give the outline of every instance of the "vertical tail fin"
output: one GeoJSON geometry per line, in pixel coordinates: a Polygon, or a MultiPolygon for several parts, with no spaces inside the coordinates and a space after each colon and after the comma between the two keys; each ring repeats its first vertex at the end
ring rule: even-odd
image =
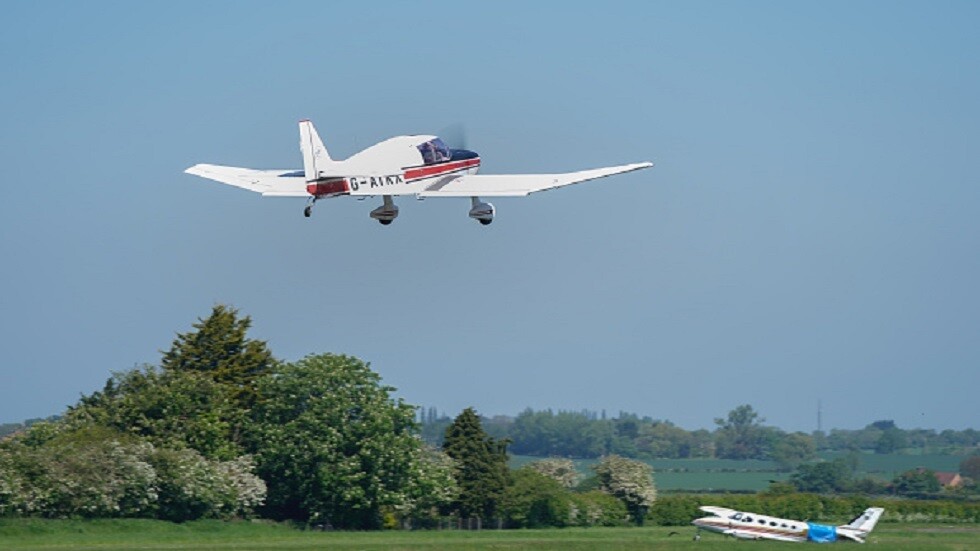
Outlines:
{"type": "Polygon", "coordinates": [[[305,176],[306,181],[311,182],[329,175],[330,168],[334,163],[311,121],[304,120],[299,122],[300,138],[300,148],[303,156],[305,176]]]}
{"type": "Polygon", "coordinates": [[[862,514],[858,516],[849,523],[843,527],[866,533],[871,532],[882,515],[885,509],[881,508],[867,508],[862,514]]]}

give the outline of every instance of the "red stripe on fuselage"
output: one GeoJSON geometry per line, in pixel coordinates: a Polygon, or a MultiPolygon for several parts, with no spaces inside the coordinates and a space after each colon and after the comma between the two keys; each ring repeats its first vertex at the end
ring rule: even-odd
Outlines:
{"type": "Polygon", "coordinates": [[[478,156],[477,158],[445,163],[441,164],[407,169],[404,176],[405,180],[409,181],[433,177],[466,168],[471,168],[480,164],[480,160],[478,156]]]}
{"type": "Polygon", "coordinates": [[[347,179],[342,178],[316,182],[308,183],[306,187],[308,193],[317,197],[349,193],[350,189],[347,179]]]}

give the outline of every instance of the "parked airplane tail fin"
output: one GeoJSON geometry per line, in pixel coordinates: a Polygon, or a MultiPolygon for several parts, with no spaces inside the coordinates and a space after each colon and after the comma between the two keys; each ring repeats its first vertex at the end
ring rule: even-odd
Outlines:
{"type": "Polygon", "coordinates": [[[885,509],[881,508],[868,508],[861,514],[855,518],[849,523],[843,527],[867,533],[871,532],[882,515],[885,509]]]}
{"type": "Polygon", "coordinates": [[[331,169],[336,163],[330,156],[311,121],[304,120],[299,122],[300,138],[300,147],[303,157],[306,182],[311,182],[327,176],[337,176],[331,173],[331,169]]]}

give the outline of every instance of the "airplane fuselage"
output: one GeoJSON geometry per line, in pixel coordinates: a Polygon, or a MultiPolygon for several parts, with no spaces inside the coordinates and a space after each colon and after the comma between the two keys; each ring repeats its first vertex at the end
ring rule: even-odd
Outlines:
{"type": "Polygon", "coordinates": [[[700,529],[732,536],[741,539],[775,539],[783,541],[805,542],[807,534],[807,524],[803,522],[747,513],[737,513],[731,517],[727,518],[716,516],[705,517],[694,520],[693,524],[700,529]]]}
{"type": "Polygon", "coordinates": [[[323,179],[315,182],[308,182],[306,186],[307,191],[312,197],[323,198],[344,195],[364,196],[393,194],[397,195],[419,193],[431,188],[445,178],[478,173],[482,159],[475,153],[464,150],[452,150],[452,157],[448,160],[427,165],[400,167],[387,173],[380,173],[323,179]]]}

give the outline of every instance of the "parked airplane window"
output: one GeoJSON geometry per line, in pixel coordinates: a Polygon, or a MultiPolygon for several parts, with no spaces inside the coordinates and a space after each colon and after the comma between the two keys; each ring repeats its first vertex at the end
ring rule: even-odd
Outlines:
{"type": "Polygon", "coordinates": [[[744,523],[745,522],[752,522],[752,520],[753,520],[751,516],[747,516],[743,518],[744,523]]]}
{"type": "Polygon", "coordinates": [[[417,146],[426,165],[442,162],[450,160],[451,156],[450,150],[441,139],[436,138],[417,146]]]}
{"type": "Polygon", "coordinates": [[[759,519],[758,522],[763,525],[767,522],[763,519],[759,519]]]}
{"type": "Polygon", "coordinates": [[[737,521],[738,520],[740,520],[742,516],[742,513],[734,513],[730,518],[737,521]]]}
{"type": "Polygon", "coordinates": [[[775,526],[773,527],[777,526],[777,523],[776,522],[770,522],[770,526],[775,526]]]}
{"type": "Polygon", "coordinates": [[[783,524],[781,524],[782,529],[783,528],[787,528],[787,526],[784,522],[783,524]]]}

